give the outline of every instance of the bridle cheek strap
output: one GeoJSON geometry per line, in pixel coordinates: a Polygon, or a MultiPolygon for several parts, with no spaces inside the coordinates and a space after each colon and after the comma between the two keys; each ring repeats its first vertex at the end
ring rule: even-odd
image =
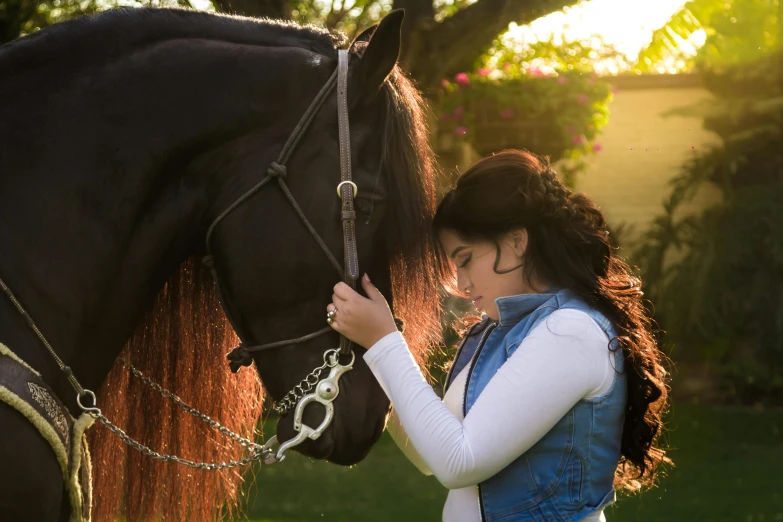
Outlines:
{"type": "MultiPolygon", "coordinates": [[[[216,285],[221,303],[226,315],[243,343],[227,355],[231,371],[236,372],[243,366],[249,366],[253,363],[252,353],[288,345],[301,343],[332,331],[330,326],[302,337],[255,346],[246,346],[244,341],[249,337],[242,327],[241,317],[233,307],[220,281],[216,268],[211,246],[212,235],[217,225],[229,214],[272,180],[276,180],[284,195],[316,242],[343,280],[355,290],[359,274],[354,203],[356,187],[352,180],[350,136],[347,95],[349,54],[346,50],[338,50],[338,67],[313,100],[286,142],[278,157],[267,170],[267,176],[237,199],[214,220],[207,231],[206,240],[207,255],[203,262],[209,267],[216,285]],[[288,175],[286,164],[297,145],[335,86],[337,90],[337,104],[341,181],[338,187],[338,194],[342,201],[341,215],[344,243],[344,262],[342,266],[335,258],[321,237],[309,221],[288,188],[285,181],[288,175]]],[[[351,341],[341,334],[340,353],[346,355],[351,351],[351,341]]]]}

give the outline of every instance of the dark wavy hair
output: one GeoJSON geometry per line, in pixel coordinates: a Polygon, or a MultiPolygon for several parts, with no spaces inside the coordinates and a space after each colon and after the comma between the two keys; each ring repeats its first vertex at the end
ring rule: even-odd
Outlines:
{"type": "MultiPolygon", "coordinates": [[[[658,348],[652,319],[643,299],[641,279],[615,253],[604,217],[593,201],[584,194],[572,192],[558,177],[547,159],[523,150],[506,150],[480,160],[458,178],[455,187],[446,193],[435,214],[433,230],[435,234],[448,228],[466,242],[491,241],[497,245],[500,238],[513,229],[524,228],[529,233],[522,277],[530,284],[533,274],[557,286],[570,289],[606,316],[618,331],[616,349],[623,349],[628,387],[628,394],[621,445],[621,458],[615,475],[615,486],[632,492],[654,485],[656,472],[662,463],[673,464],[664,451],[655,445],[663,429],[662,418],[668,407],[669,373],[665,367],[671,362],[658,348]]],[[[443,285],[450,292],[461,295],[456,283],[456,275],[441,248],[437,255],[441,268],[452,275],[443,285]]]]}

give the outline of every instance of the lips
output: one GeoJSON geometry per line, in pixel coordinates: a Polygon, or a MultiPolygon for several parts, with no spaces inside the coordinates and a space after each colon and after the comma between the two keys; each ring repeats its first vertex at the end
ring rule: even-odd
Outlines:
{"type": "Polygon", "coordinates": [[[472,300],[474,305],[477,305],[480,301],[482,297],[480,296],[478,297],[477,297],[472,300]]]}

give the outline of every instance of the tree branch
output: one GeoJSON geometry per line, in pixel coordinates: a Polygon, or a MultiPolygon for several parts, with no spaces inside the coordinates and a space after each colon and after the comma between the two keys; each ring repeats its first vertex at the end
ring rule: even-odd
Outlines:
{"type": "Polygon", "coordinates": [[[413,56],[417,54],[418,44],[420,40],[417,36],[421,33],[430,31],[435,23],[434,19],[435,15],[435,10],[433,4],[433,0],[393,0],[392,9],[405,9],[405,19],[402,28],[402,45],[401,56],[413,56]]]}
{"type": "MultiPolygon", "coordinates": [[[[436,88],[442,78],[449,77],[458,72],[471,69],[476,60],[508,26],[512,22],[525,24],[570,5],[576,4],[578,0],[480,0],[439,23],[433,23],[428,27],[422,27],[410,36],[416,41],[407,42],[402,61],[404,66],[418,82],[420,87],[426,91],[436,88]]],[[[420,3],[413,0],[406,0],[394,3],[420,3]]]]}

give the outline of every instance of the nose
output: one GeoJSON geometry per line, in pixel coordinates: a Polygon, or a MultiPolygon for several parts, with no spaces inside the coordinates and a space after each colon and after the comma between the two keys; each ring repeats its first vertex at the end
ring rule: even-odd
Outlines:
{"type": "Polygon", "coordinates": [[[470,294],[471,283],[468,277],[463,274],[458,273],[457,278],[458,276],[458,288],[464,293],[468,295],[470,294]]]}

